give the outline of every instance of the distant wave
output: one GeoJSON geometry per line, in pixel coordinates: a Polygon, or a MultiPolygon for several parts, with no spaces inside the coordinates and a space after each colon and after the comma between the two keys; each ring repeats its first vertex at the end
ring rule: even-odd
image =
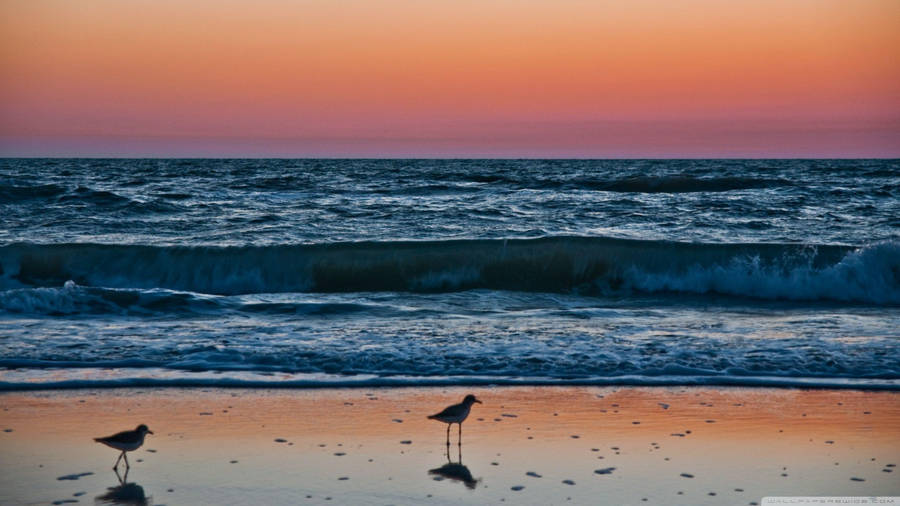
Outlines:
{"type": "Polygon", "coordinates": [[[566,178],[517,176],[503,173],[487,174],[464,174],[430,175],[446,184],[433,184],[406,190],[407,193],[419,193],[442,192],[450,190],[468,190],[468,187],[457,186],[461,183],[482,183],[537,190],[585,190],[630,193],[681,193],[704,192],[723,192],[764,188],[774,188],[794,185],[789,180],[781,178],[747,177],[739,176],[693,176],[677,174],[672,175],[638,176],[618,178],[587,176],[566,178]]]}
{"type": "Polygon", "coordinates": [[[563,378],[495,376],[434,376],[430,377],[400,376],[342,375],[245,376],[234,377],[218,375],[210,376],[159,374],[144,376],[123,376],[110,378],[116,371],[107,369],[92,380],[89,372],[79,368],[69,380],[57,370],[51,378],[41,379],[30,378],[26,381],[7,381],[0,377],[0,391],[21,391],[77,389],[126,388],[180,388],[191,387],[214,388],[281,388],[302,389],[325,388],[470,386],[702,386],[847,389],[887,391],[900,391],[900,380],[892,379],[790,377],[765,376],[691,375],[660,376],[656,375],[628,375],[612,377],[563,378]]]}
{"type": "MultiPolygon", "coordinates": [[[[781,244],[708,244],[584,237],[550,237],[537,239],[369,242],[299,245],[231,247],[176,247],[129,245],[19,243],[0,246],[0,289],[8,290],[0,301],[7,307],[26,307],[25,298],[44,299],[52,306],[55,292],[7,292],[13,289],[60,288],[69,280],[80,286],[122,289],[159,289],[222,295],[287,292],[370,292],[389,291],[436,292],[483,289],[627,295],[631,293],[673,293],[725,295],[770,300],[821,301],[883,305],[900,305],[900,240],[858,247],[781,244]]],[[[117,304],[108,294],[97,294],[108,303],[117,304]]],[[[135,294],[117,293],[111,297],[131,297],[135,294]]]]}
{"type": "MultiPolygon", "coordinates": [[[[515,176],[507,174],[431,174],[436,181],[419,187],[415,185],[375,190],[379,193],[397,193],[416,195],[463,191],[479,191],[482,187],[469,185],[473,183],[484,183],[522,189],[549,190],[580,190],[631,193],[667,193],[722,192],[792,186],[792,182],[782,178],[735,176],[648,175],[618,178],[583,176],[566,178],[515,176]]],[[[0,203],[26,202],[36,200],[52,204],[78,204],[102,208],[123,208],[128,205],[130,211],[155,211],[164,212],[181,209],[170,202],[192,198],[192,194],[181,192],[166,192],[153,194],[149,201],[138,201],[111,191],[82,186],[69,187],[53,183],[29,185],[18,182],[8,182],[0,187],[0,203]]],[[[278,178],[266,178],[241,183],[236,187],[262,191],[275,191],[296,188],[307,183],[301,179],[286,175],[278,178]]]]}
{"type": "Polygon", "coordinates": [[[26,186],[11,184],[5,181],[4,184],[0,184],[0,203],[9,202],[17,202],[35,199],[44,199],[57,196],[66,192],[66,188],[53,184],[45,184],[26,186]]]}
{"type": "MultiPolygon", "coordinates": [[[[218,296],[159,289],[135,289],[84,287],[69,281],[62,287],[17,288],[0,292],[0,313],[58,316],[92,315],[105,316],[109,315],[154,316],[170,315],[175,316],[220,315],[232,312],[248,314],[328,316],[358,314],[377,316],[411,315],[413,310],[402,311],[387,305],[335,302],[288,301],[285,302],[244,301],[218,296]]],[[[422,309],[419,314],[427,312],[422,309]]]]}
{"type": "Polygon", "coordinates": [[[722,192],[751,189],[768,188],[791,185],[790,181],[782,179],[776,179],[745,177],[696,177],[680,176],[651,176],[633,177],[614,180],[576,180],[575,183],[588,189],[615,192],[648,193],[678,193],[701,192],[722,192]]]}
{"type": "Polygon", "coordinates": [[[431,185],[407,189],[406,193],[422,194],[452,190],[472,190],[467,187],[456,186],[455,183],[483,183],[509,186],[514,188],[544,190],[581,190],[632,193],[680,193],[703,192],[723,192],[793,186],[791,181],[781,178],[745,177],[738,176],[700,177],[685,175],[637,176],[622,178],[575,177],[571,178],[547,178],[517,177],[504,174],[455,174],[440,178],[451,184],[431,185]]]}
{"type": "Polygon", "coordinates": [[[182,209],[168,200],[179,200],[180,194],[164,194],[156,198],[136,200],[108,190],[96,189],[85,186],[68,187],[55,184],[24,185],[11,183],[4,185],[0,180],[0,204],[9,203],[36,204],[28,201],[39,201],[39,205],[72,205],[83,206],[93,209],[116,210],[126,210],[131,213],[167,213],[176,212],[182,209]]]}

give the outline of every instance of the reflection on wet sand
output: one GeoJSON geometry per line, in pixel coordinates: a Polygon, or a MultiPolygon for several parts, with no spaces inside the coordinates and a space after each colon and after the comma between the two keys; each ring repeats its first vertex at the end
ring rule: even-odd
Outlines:
{"type": "Polygon", "coordinates": [[[480,480],[475,480],[467,466],[462,464],[461,455],[461,446],[457,462],[453,462],[450,457],[449,450],[446,455],[448,462],[441,467],[429,470],[427,474],[438,476],[442,478],[463,482],[467,488],[474,490],[480,480]]]}
{"type": "Polygon", "coordinates": [[[385,503],[466,504],[594,504],[600,496],[609,504],[670,504],[693,505],[747,504],[769,494],[789,495],[804,487],[832,495],[897,495],[897,462],[900,420],[899,392],[722,388],[667,388],[521,387],[492,389],[488,407],[474,408],[467,420],[466,460],[451,443],[448,460],[439,438],[442,427],[418,414],[459,401],[470,387],[431,389],[329,390],[263,390],[137,389],[0,394],[0,504],[67,504],[75,500],[110,504],[363,504],[380,497],[385,503]],[[143,461],[134,468],[147,497],[132,487],[107,490],[114,482],[104,471],[110,450],[87,441],[97,433],[94,424],[83,422],[103,416],[104,426],[133,426],[137,419],[157,420],[165,414],[165,424],[179,432],[161,432],[153,447],[136,450],[143,461]],[[72,467],[87,458],[96,468],[72,467]]]}
{"type": "Polygon", "coordinates": [[[118,486],[108,488],[107,492],[95,497],[95,503],[106,504],[125,505],[144,506],[148,505],[150,500],[146,496],[143,487],[135,483],[127,483],[128,472],[127,468],[124,476],[120,476],[118,470],[114,470],[119,482],[118,486]]]}

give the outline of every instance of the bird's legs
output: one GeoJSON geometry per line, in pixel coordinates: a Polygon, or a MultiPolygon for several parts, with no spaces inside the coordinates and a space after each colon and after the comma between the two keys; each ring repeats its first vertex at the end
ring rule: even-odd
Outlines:
{"type": "Polygon", "coordinates": [[[458,423],[459,428],[458,439],[458,444],[461,448],[461,423],[458,423]]]}
{"type": "MultiPolygon", "coordinates": [[[[122,458],[125,454],[124,450],[119,456],[113,468],[114,471],[117,471],[117,467],[122,458]]],[[[127,460],[126,458],[126,462],[127,464],[127,460]]]]}
{"type": "Polygon", "coordinates": [[[126,465],[126,474],[128,469],[130,469],[130,465],[128,461],[126,453],[123,451],[122,455],[124,456],[124,460],[126,465]]]}
{"type": "Polygon", "coordinates": [[[446,453],[448,460],[448,464],[450,461],[450,443],[449,434],[450,428],[452,424],[448,424],[447,427],[446,448],[446,453]]]}
{"type": "Polygon", "coordinates": [[[126,469],[125,473],[124,478],[120,475],[118,469],[114,467],[114,471],[120,484],[120,486],[125,484],[127,481],[128,473],[128,469],[126,469]]]}

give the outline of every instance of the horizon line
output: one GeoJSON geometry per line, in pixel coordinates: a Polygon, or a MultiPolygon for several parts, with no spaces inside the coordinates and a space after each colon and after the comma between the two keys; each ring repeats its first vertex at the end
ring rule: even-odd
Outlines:
{"type": "Polygon", "coordinates": [[[63,159],[86,160],[424,160],[530,160],[565,161],[569,160],[588,161],[680,160],[777,160],[781,161],[826,160],[900,160],[900,156],[826,156],[822,157],[810,156],[733,156],[715,157],[701,156],[693,157],[677,156],[669,157],[661,156],[633,157],[629,156],[617,157],[589,157],[495,156],[342,156],[335,155],[321,156],[256,156],[252,155],[244,156],[167,156],[147,155],[143,156],[105,155],[86,156],[48,155],[41,156],[33,155],[0,155],[0,160],[31,160],[48,159],[59,160],[63,159]]]}

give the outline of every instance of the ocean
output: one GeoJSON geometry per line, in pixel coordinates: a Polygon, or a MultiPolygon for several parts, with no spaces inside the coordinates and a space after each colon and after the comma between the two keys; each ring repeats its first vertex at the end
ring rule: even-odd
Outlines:
{"type": "Polygon", "coordinates": [[[900,389],[900,160],[669,160],[1,159],[0,164],[0,389],[142,386],[249,386],[288,387],[430,385],[721,385],[900,389]]]}

